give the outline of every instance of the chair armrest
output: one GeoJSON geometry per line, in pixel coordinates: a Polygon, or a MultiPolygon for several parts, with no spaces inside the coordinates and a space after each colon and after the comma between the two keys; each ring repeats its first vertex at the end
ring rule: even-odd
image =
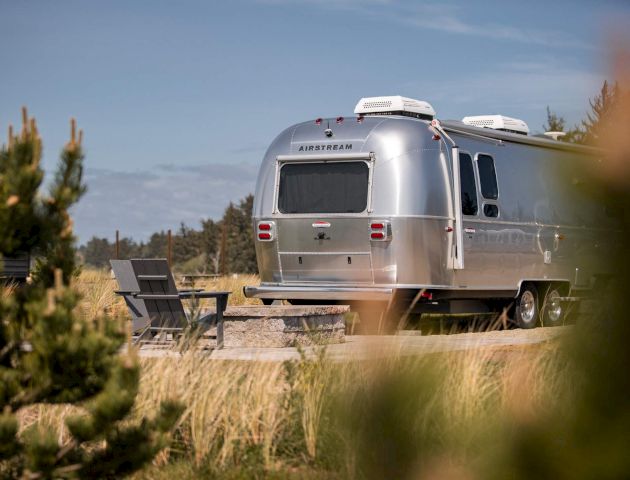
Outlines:
{"type": "Polygon", "coordinates": [[[227,298],[231,293],[230,291],[179,291],[179,298],[183,299],[194,298],[216,298],[223,297],[227,298]]]}
{"type": "Polygon", "coordinates": [[[143,294],[139,293],[134,295],[133,294],[134,298],[145,300],[177,300],[180,298],[179,295],[175,294],[143,294]]]}
{"type": "Polygon", "coordinates": [[[133,296],[141,292],[136,291],[129,291],[119,290],[115,290],[114,293],[121,296],[133,296]]]}

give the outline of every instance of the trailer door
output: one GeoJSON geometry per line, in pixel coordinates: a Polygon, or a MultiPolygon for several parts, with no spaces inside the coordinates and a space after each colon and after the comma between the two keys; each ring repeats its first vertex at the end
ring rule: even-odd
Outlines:
{"type": "Polygon", "coordinates": [[[276,211],[275,216],[278,227],[278,238],[279,256],[283,282],[309,282],[367,284],[373,283],[368,213],[370,201],[372,166],[372,157],[364,155],[339,156],[322,158],[304,157],[279,158],[276,179],[276,211]]]}

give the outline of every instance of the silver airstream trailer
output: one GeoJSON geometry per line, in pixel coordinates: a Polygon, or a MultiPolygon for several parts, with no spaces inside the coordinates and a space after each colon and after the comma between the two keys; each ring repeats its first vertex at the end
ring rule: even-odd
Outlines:
{"type": "Polygon", "coordinates": [[[415,311],[476,311],[509,302],[513,304],[516,323],[524,328],[562,323],[567,302],[578,299],[580,290],[590,288],[607,274],[596,260],[612,238],[599,233],[615,224],[605,206],[585,193],[585,163],[597,162],[596,151],[546,138],[531,137],[525,122],[500,115],[466,117],[461,121],[437,121],[434,109],[426,102],[397,96],[361,98],[352,117],[320,118],[290,126],[273,141],[263,160],[258,177],[253,211],[255,243],[261,285],[245,287],[245,295],[268,302],[282,298],[295,303],[340,302],[354,304],[362,314],[413,304],[415,311]]]}

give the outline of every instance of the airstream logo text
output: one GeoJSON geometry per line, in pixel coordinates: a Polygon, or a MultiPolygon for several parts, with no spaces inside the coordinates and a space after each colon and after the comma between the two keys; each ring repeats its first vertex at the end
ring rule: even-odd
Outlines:
{"type": "Polygon", "coordinates": [[[300,146],[298,152],[314,151],[331,151],[348,150],[352,150],[352,144],[329,144],[325,145],[318,145],[300,146]]]}

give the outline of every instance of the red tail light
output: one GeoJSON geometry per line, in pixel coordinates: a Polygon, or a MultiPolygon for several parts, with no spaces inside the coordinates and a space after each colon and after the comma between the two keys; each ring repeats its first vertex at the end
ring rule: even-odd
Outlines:
{"type": "Polygon", "coordinates": [[[262,221],[257,223],[257,239],[260,241],[273,241],[275,237],[275,222],[271,221],[262,221]]]}
{"type": "Polygon", "coordinates": [[[373,241],[386,241],[391,240],[392,235],[390,223],[388,220],[375,220],[370,223],[370,239],[373,241]]]}

